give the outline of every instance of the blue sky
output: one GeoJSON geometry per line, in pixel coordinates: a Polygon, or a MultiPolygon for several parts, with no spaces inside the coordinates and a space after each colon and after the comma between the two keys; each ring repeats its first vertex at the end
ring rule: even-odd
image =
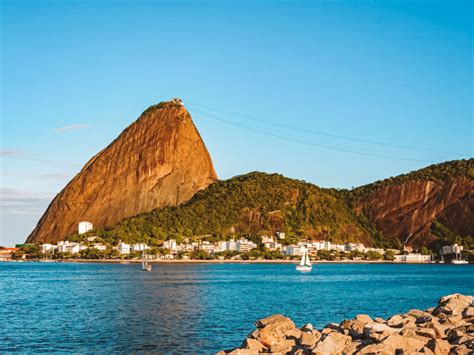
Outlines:
{"type": "Polygon", "coordinates": [[[255,170],[280,173],[328,187],[352,187],[413,170],[436,162],[473,156],[473,72],[473,9],[470,1],[261,1],[254,2],[143,1],[1,1],[1,56],[1,246],[24,241],[51,200],[90,157],[109,143],[149,105],[180,96],[188,108],[212,156],[217,173],[222,179],[255,170]],[[338,138],[309,131],[418,148],[410,149],[338,138]],[[339,151],[346,150],[407,159],[393,159],[339,151]]]}

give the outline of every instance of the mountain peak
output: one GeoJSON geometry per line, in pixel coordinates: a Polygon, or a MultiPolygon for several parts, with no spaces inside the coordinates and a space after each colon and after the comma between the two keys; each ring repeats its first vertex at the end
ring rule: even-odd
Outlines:
{"type": "Polygon", "coordinates": [[[209,154],[189,114],[178,98],[167,102],[162,102],[145,110],[139,118],[122,132],[111,144],[94,156],[54,199],[28,238],[27,242],[55,242],[76,231],[79,221],[90,221],[97,227],[102,228],[119,222],[125,218],[158,208],[177,205],[187,201],[197,192],[217,180],[216,174],[209,154]]]}

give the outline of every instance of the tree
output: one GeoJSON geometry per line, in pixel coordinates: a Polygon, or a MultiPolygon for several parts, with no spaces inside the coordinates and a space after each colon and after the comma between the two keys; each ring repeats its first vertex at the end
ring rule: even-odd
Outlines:
{"type": "Polygon", "coordinates": [[[334,257],[330,251],[324,250],[319,250],[317,254],[318,259],[321,260],[334,260],[334,257]]]}
{"type": "Polygon", "coordinates": [[[385,252],[383,256],[384,260],[391,261],[395,260],[394,254],[393,251],[389,250],[385,252]]]}
{"type": "Polygon", "coordinates": [[[431,255],[432,251],[426,247],[424,245],[421,249],[421,254],[424,255],[431,255]]]}
{"type": "Polygon", "coordinates": [[[371,260],[379,260],[383,258],[383,256],[379,253],[375,251],[369,250],[371,251],[366,252],[366,259],[371,260]]]}

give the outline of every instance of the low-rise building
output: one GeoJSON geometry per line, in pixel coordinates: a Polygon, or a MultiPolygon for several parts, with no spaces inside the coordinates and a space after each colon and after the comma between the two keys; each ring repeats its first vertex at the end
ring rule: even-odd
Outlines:
{"type": "Polygon", "coordinates": [[[226,250],[233,251],[237,251],[237,242],[236,244],[235,240],[232,239],[226,242],[226,250]]]}
{"type": "Polygon", "coordinates": [[[78,243],[66,241],[62,241],[58,243],[58,251],[62,253],[67,253],[76,254],[83,250],[88,248],[85,245],[78,243]]]}
{"type": "Polygon", "coordinates": [[[13,259],[13,257],[14,253],[19,249],[17,248],[3,248],[5,249],[0,249],[0,261],[9,261],[13,259]]]}
{"type": "Polygon", "coordinates": [[[429,255],[424,255],[416,253],[411,253],[404,255],[402,254],[398,255],[394,255],[395,261],[398,262],[409,262],[418,263],[430,262],[431,260],[431,256],[429,255]]]}
{"type": "Polygon", "coordinates": [[[131,247],[130,244],[122,243],[124,242],[119,242],[117,249],[118,250],[120,254],[130,254],[131,247]]]}
{"type": "Polygon", "coordinates": [[[236,250],[239,252],[247,252],[251,250],[252,249],[257,247],[257,245],[251,241],[243,238],[236,242],[236,250]]]}
{"type": "Polygon", "coordinates": [[[303,245],[288,245],[285,250],[285,254],[289,256],[300,256],[302,255],[305,248],[305,246],[303,245]]]}
{"type": "Polygon", "coordinates": [[[203,241],[200,246],[200,249],[210,254],[214,252],[215,250],[215,245],[207,241],[203,241]]]}
{"type": "Polygon", "coordinates": [[[136,243],[131,245],[131,251],[134,252],[140,252],[149,249],[148,245],[145,243],[136,243]]]}
{"type": "Polygon", "coordinates": [[[105,251],[107,249],[106,245],[105,245],[101,243],[95,243],[90,247],[93,248],[94,248],[101,251],[105,251]]]}
{"type": "Polygon", "coordinates": [[[78,225],[78,232],[79,234],[83,234],[93,229],[93,224],[89,222],[85,221],[80,221],[78,225]]]}
{"type": "Polygon", "coordinates": [[[172,239],[168,239],[170,240],[166,240],[163,244],[163,248],[167,249],[173,252],[176,251],[177,251],[177,245],[176,240],[172,239]]]}
{"type": "Polygon", "coordinates": [[[222,252],[228,250],[226,249],[227,245],[227,241],[219,241],[216,246],[215,251],[218,252],[222,252]]]}
{"type": "Polygon", "coordinates": [[[459,254],[463,251],[463,247],[462,245],[454,244],[455,245],[447,246],[443,246],[441,250],[441,254],[443,255],[454,254],[459,254]]]}
{"type": "Polygon", "coordinates": [[[48,244],[50,243],[45,243],[40,246],[41,248],[41,252],[44,254],[48,252],[53,250],[58,249],[58,245],[48,244]]]}

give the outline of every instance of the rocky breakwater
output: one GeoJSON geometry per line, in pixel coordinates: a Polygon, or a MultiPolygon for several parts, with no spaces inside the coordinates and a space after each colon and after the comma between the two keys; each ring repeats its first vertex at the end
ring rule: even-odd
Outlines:
{"type": "Polygon", "coordinates": [[[240,348],[228,351],[220,351],[218,355],[230,354],[235,355],[245,355],[266,353],[281,354],[411,354],[419,353],[430,354],[474,354],[474,314],[473,297],[459,294],[454,294],[440,298],[437,307],[424,310],[413,309],[404,314],[396,314],[387,319],[377,318],[373,319],[367,315],[357,315],[353,320],[344,320],[340,324],[334,323],[329,324],[322,330],[314,329],[311,324],[306,324],[301,328],[297,328],[292,320],[280,314],[274,315],[260,320],[255,323],[256,329],[247,336],[240,348]]]}

